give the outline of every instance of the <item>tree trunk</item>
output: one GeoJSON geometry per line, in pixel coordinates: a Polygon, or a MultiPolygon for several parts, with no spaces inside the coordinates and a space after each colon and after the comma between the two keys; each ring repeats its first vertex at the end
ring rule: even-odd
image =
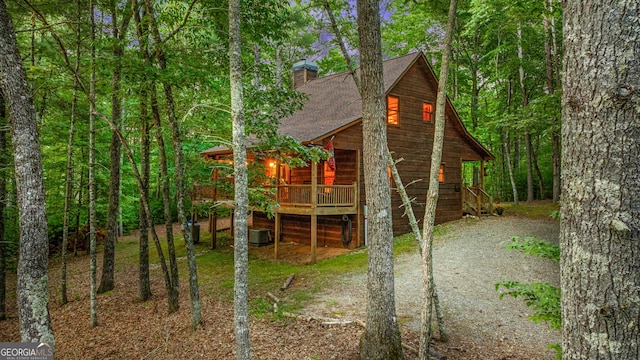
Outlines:
{"type": "Polygon", "coordinates": [[[423,236],[421,256],[421,261],[423,269],[423,303],[421,315],[421,322],[419,356],[420,360],[428,360],[431,337],[431,326],[434,288],[432,250],[434,225],[439,192],[439,171],[441,164],[444,138],[445,124],[446,91],[449,61],[451,52],[453,31],[456,17],[457,0],[451,0],[449,9],[447,26],[437,93],[434,136],[429,181],[429,187],[426,197],[425,211],[423,227],[423,236]]]}
{"type": "MultiPolygon", "coordinates": [[[[107,233],[104,242],[102,276],[98,293],[103,293],[112,290],[114,286],[115,254],[115,243],[119,234],[118,216],[120,209],[121,177],[120,173],[121,155],[121,144],[117,132],[112,130],[110,150],[110,174],[109,197],[106,228],[107,233]]],[[[124,52],[124,43],[123,38],[126,34],[131,16],[129,4],[124,4],[124,15],[119,28],[117,19],[118,9],[117,2],[111,3],[112,11],[112,24],[113,58],[115,62],[112,78],[111,119],[113,123],[119,129],[121,121],[122,107],[121,81],[122,63],[124,52]]]]}
{"type": "MultiPolygon", "coordinates": [[[[165,146],[162,131],[162,127],[157,96],[157,91],[155,81],[146,77],[142,80],[146,82],[142,87],[143,91],[147,91],[151,101],[151,112],[155,128],[155,135],[158,148],[160,171],[159,187],[162,189],[163,213],[166,232],[166,237],[169,262],[169,271],[165,276],[165,285],[167,289],[168,310],[169,314],[176,312],[179,308],[179,277],[174,243],[170,201],[169,179],[165,146]]],[[[140,15],[136,2],[133,2],[137,36],[140,44],[140,52],[146,67],[152,66],[151,56],[148,48],[149,40],[142,26],[143,22],[140,15]]],[[[149,227],[154,231],[154,225],[150,216],[146,216],[149,227]]],[[[141,198],[145,198],[148,203],[148,192],[141,192],[141,198]]],[[[146,8],[142,7],[142,13],[148,24],[146,8]]],[[[141,175],[141,187],[144,188],[144,183],[141,175]]],[[[156,243],[157,251],[161,250],[156,243]]]]}
{"type": "Polygon", "coordinates": [[[48,252],[47,224],[42,162],[37,127],[37,122],[33,99],[19,52],[18,46],[12,22],[3,0],[0,4],[0,45],[0,87],[9,108],[17,192],[17,204],[19,212],[20,242],[19,259],[17,267],[17,300],[19,315],[21,342],[54,342],[48,308],[49,295],[48,290],[48,252]]]}
{"type": "Polygon", "coordinates": [[[233,143],[234,177],[235,188],[233,225],[234,235],[234,317],[236,344],[236,358],[240,360],[251,360],[251,344],[249,334],[248,299],[248,250],[247,227],[248,221],[247,217],[248,211],[248,172],[246,164],[246,141],[243,101],[242,70],[241,23],[240,0],[229,0],[229,47],[231,102],[231,108],[233,143]]]}
{"type": "MultiPolygon", "coordinates": [[[[6,262],[5,227],[5,213],[7,193],[6,184],[7,171],[0,171],[0,321],[5,320],[6,318],[6,262]]],[[[0,91],[0,169],[8,169],[8,151],[6,139],[6,132],[4,129],[7,124],[7,120],[5,103],[2,91],[0,91]]]]}
{"type": "Polygon", "coordinates": [[[562,348],[564,360],[585,359],[640,359],[640,208],[640,175],[640,135],[638,105],[640,101],[640,65],[640,35],[638,28],[640,9],[636,0],[626,0],[614,2],[569,0],[564,3],[564,58],[562,112],[563,175],[560,243],[561,251],[562,322],[563,326],[562,348]]]}
{"type": "Polygon", "coordinates": [[[560,141],[560,135],[557,131],[553,131],[552,134],[553,161],[553,202],[558,203],[560,199],[561,177],[561,160],[560,141]]]}
{"type": "MultiPolygon", "coordinates": [[[[544,0],[545,8],[545,14],[543,20],[545,35],[545,61],[547,84],[547,90],[550,95],[554,94],[555,90],[553,74],[555,69],[554,65],[555,55],[551,53],[552,44],[550,42],[552,38],[555,41],[554,29],[550,29],[550,23],[549,19],[554,20],[553,9],[553,5],[552,1],[544,0]]],[[[559,125],[559,120],[554,118],[551,125],[552,127],[552,147],[553,151],[552,155],[553,171],[552,198],[554,203],[559,202],[560,192],[560,175],[561,171],[560,166],[560,137],[556,129],[559,125]]],[[[554,45],[554,52],[555,50],[555,43],[554,45]]]]}
{"type": "Polygon", "coordinates": [[[90,275],[91,279],[90,292],[90,325],[95,328],[98,324],[97,317],[97,270],[96,247],[96,196],[95,173],[95,128],[96,98],[95,85],[96,81],[95,46],[95,12],[93,0],[89,0],[90,13],[90,37],[91,41],[90,50],[90,70],[89,99],[90,103],[89,126],[90,137],[89,144],[89,175],[88,179],[89,185],[89,205],[90,253],[90,275]]]}
{"type": "MultiPolygon", "coordinates": [[[[74,78],[73,95],[71,103],[68,146],[67,153],[67,164],[65,182],[65,194],[63,214],[63,236],[61,254],[61,300],[62,306],[68,302],[67,285],[67,253],[69,229],[69,222],[70,210],[73,194],[73,180],[74,174],[73,153],[73,149],[75,134],[75,122],[77,113],[78,93],[78,80],[74,78]]],[[[80,28],[79,26],[76,31],[76,51],[75,70],[79,71],[81,52],[82,40],[80,28]]],[[[82,14],[81,15],[82,4],[78,0],[77,7],[77,20],[80,21],[82,14]]]]}
{"type": "Polygon", "coordinates": [[[512,165],[510,157],[509,138],[508,132],[505,132],[503,136],[503,147],[505,163],[507,167],[511,186],[512,187],[513,201],[516,206],[519,202],[518,193],[514,175],[513,165],[512,165]]]}
{"type": "MultiPolygon", "coordinates": [[[[141,149],[140,160],[140,174],[143,187],[140,192],[142,198],[149,199],[150,167],[150,124],[148,110],[148,93],[146,90],[146,85],[143,85],[143,90],[140,91],[140,119],[142,123],[140,142],[141,149]]],[[[141,300],[145,301],[151,298],[152,294],[150,284],[149,261],[149,241],[148,237],[150,225],[144,212],[144,208],[141,200],[139,212],[139,225],[140,229],[139,238],[139,274],[140,296],[141,300]]],[[[148,84],[147,80],[143,78],[144,84],[148,84]]]]}
{"type": "Polygon", "coordinates": [[[532,164],[533,164],[536,175],[538,185],[539,193],[539,197],[540,201],[545,199],[543,178],[541,171],[538,165],[537,154],[538,151],[539,153],[539,137],[536,142],[536,150],[532,150],[532,164]]]}
{"type": "MultiPolygon", "coordinates": [[[[179,124],[176,115],[172,89],[169,83],[165,81],[163,84],[167,109],[167,113],[171,130],[175,161],[176,194],[177,198],[178,217],[180,222],[187,252],[187,258],[189,269],[189,283],[191,303],[191,315],[192,329],[195,330],[202,322],[202,316],[197,273],[197,268],[194,245],[192,237],[187,225],[186,208],[186,199],[184,179],[184,164],[182,144],[182,136],[179,124]]],[[[155,53],[159,68],[164,72],[167,68],[166,59],[163,48],[164,44],[160,36],[156,22],[153,9],[153,5],[151,0],[145,0],[145,4],[149,21],[149,28],[155,44],[155,53]]]]}
{"type": "MultiPolygon", "coordinates": [[[[81,167],[80,172],[80,180],[79,185],[76,211],[75,215],[75,219],[76,239],[79,239],[80,222],[81,214],[83,207],[84,192],[82,191],[89,185],[85,183],[85,173],[84,168],[81,167]]],[[[84,148],[81,147],[81,159],[82,163],[88,163],[85,153],[84,148]]],[[[77,248],[78,240],[74,241],[73,252],[74,257],[77,257],[77,248]]]]}
{"type": "Polygon", "coordinates": [[[393,261],[393,239],[391,217],[392,212],[389,181],[387,177],[386,113],[384,93],[380,25],[379,0],[358,0],[357,4],[361,62],[361,86],[363,118],[363,154],[366,200],[370,213],[368,224],[369,246],[367,286],[367,314],[366,327],[360,343],[360,359],[372,360],[377,359],[403,359],[400,335],[395,309],[393,261]]]}
{"type": "MultiPolygon", "coordinates": [[[[525,140],[527,176],[527,198],[526,202],[529,204],[534,201],[533,176],[533,161],[531,135],[529,131],[525,131],[525,140]]],[[[525,83],[525,75],[522,63],[523,59],[522,34],[521,23],[518,23],[517,33],[518,41],[518,57],[520,62],[519,71],[519,77],[522,100],[522,107],[523,109],[528,106],[528,101],[525,83]]]]}

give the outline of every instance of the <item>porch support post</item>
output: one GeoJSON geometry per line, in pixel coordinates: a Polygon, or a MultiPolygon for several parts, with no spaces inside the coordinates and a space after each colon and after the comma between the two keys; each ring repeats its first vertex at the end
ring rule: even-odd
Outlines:
{"type": "Polygon", "coordinates": [[[217,198],[217,191],[218,169],[215,167],[213,175],[214,184],[213,197],[212,202],[214,207],[211,210],[209,218],[209,229],[212,236],[211,245],[212,250],[216,249],[217,245],[217,218],[215,213],[215,209],[217,198]]]}
{"type": "Polygon", "coordinates": [[[485,164],[484,160],[481,160],[480,163],[480,186],[483,191],[485,188],[485,164]]]}
{"type": "Polygon", "coordinates": [[[317,201],[317,163],[314,161],[312,161],[311,166],[311,180],[312,185],[311,190],[311,240],[311,263],[314,264],[316,263],[317,237],[317,217],[316,213],[317,201]]]}
{"type": "Polygon", "coordinates": [[[476,193],[476,214],[479,219],[481,216],[481,206],[482,204],[480,191],[479,190],[477,195],[476,193]]]}
{"type": "Polygon", "coordinates": [[[274,232],[275,236],[274,241],[274,259],[278,259],[279,246],[279,242],[281,234],[280,235],[281,221],[281,214],[278,212],[276,212],[275,217],[274,232]]]}

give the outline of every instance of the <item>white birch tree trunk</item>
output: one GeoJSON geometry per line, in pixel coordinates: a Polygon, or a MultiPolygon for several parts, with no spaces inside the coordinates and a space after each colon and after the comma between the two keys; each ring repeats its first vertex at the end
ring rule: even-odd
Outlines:
{"type": "Polygon", "coordinates": [[[229,51],[230,67],[232,134],[233,140],[234,181],[235,185],[233,226],[234,230],[234,316],[236,347],[236,358],[240,360],[251,360],[251,346],[249,334],[248,299],[248,192],[248,172],[246,162],[246,143],[242,82],[241,21],[240,0],[229,0],[229,40],[230,44],[229,51]]]}
{"type": "Polygon", "coordinates": [[[89,126],[89,175],[88,179],[89,185],[89,208],[90,250],[90,275],[91,279],[90,292],[90,323],[92,327],[98,326],[97,313],[97,275],[96,242],[96,197],[95,174],[95,116],[96,110],[95,103],[96,99],[95,94],[96,73],[95,56],[95,13],[93,0],[89,0],[89,5],[90,9],[89,13],[90,19],[90,37],[91,41],[90,50],[90,67],[89,98],[90,103],[89,126]]]}
{"type": "Polygon", "coordinates": [[[422,318],[420,336],[419,359],[428,360],[431,340],[431,325],[434,287],[432,253],[433,234],[439,190],[438,176],[441,163],[444,138],[445,123],[446,91],[448,71],[457,6],[457,0],[451,0],[448,15],[448,19],[437,92],[433,148],[431,156],[431,165],[429,177],[429,188],[427,192],[423,227],[423,236],[421,256],[421,261],[423,268],[423,304],[421,314],[422,318]]]}

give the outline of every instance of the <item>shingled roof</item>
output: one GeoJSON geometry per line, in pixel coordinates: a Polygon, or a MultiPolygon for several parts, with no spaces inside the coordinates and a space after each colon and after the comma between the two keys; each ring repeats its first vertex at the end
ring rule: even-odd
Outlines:
{"type": "MultiPolygon", "coordinates": [[[[307,94],[309,99],[304,108],[288,117],[281,120],[279,128],[279,133],[290,135],[304,142],[310,142],[324,137],[334,131],[361,119],[362,115],[362,106],[360,94],[349,71],[315,79],[297,88],[297,90],[307,94]]],[[[421,53],[413,53],[383,62],[384,86],[386,92],[392,87],[408,67],[419,57],[421,53]]]]}
{"type": "MultiPolygon", "coordinates": [[[[317,142],[337,131],[360,121],[362,117],[362,106],[360,93],[351,76],[350,72],[344,72],[314,79],[295,89],[308,95],[308,99],[303,108],[288,117],[281,119],[278,133],[285,135],[290,135],[304,143],[310,143],[317,142]]],[[[388,60],[383,62],[384,89],[386,93],[393,87],[407,70],[420,58],[425,56],[420,52],[416,52],[388,60]]],[[[457,129],[461,130],[467,140],[482,153],[486,153],[489,160],[494,157],[479,142],[470,135],[458,119],[457,129]]],[[[202,154],[211,154],[229,152],[228,148],[221,146],[205,150],[202,154]]],[[[431,74],[435,78],[435,74],[431,74]]]]}
{"type": "MultiPolygon", "coordinates": [[[[362,115],[362,107],[360,94],[349,71],[317,78],[295,89],[308,95],[308,99],[303,108],[288,117],[281,119],[279,129],[280,134],[293,136],[304,143],[320,139],[335,131],[361,119],[362,115]]],[[[400,77],[422,53],[416,52],[388,60],[383,63],[384,88],[386,93],[395,84],[400,77]]],[[[228,152],[228,147],[218,146],[202,152],[206,154],[228,152]]]]}

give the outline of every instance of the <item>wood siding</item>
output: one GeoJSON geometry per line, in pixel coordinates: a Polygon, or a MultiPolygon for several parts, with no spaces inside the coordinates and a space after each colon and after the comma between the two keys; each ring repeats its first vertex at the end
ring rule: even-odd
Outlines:
{"type": "MultiPolygon", "coordinates": [[[[409,197],[415,199],[413,209],[421,227],[424,214],[434,130],[434,119],[429,122],[422,120],[423,102],[431,103],[435,112],[437,85],[433,74],[421,59],[413,64],[387,94],[399,97],[399,125],[388,125],[388,145],[395,159],[404,159],[396,165],[404,184],[415,182],[406,189],[409,197]]],[[[435,221],[437,224],[462,218],[462,160],[481,160],[482,156],[466,137],[462,125],[452,107],[447,103],[445,133],[442,162],[445,166],[444,182],[440,184],[440,189],[435,221]]],[[[360,200],[360,210],[365,204],[364,172],[362,162],[356,165],[358,157],[363,148],[362,124],[358,121],[334,133],[333,142],[335,148],[336,170],[335,184],[351,184],[359,176],[360,200]]],[[[304,244],[310,244],[310,216],[302,215],[286,215],[282,214],[282,241],[292,241],[304,244]]],[[[331,246],[342,247],[341,237],[342,227],[340,216],[318,216],[318,246],[331,246]]],[[[392,181],[392,199],[393,233],[399,235],[411,231],[400,197],[395,190],[395,185],[392,181]]],[[[291,184],[311,184],[311,172],[310,166],[291,170],[291,184]]],[[[364,244],[364,215],[362,209],[359,214],[362,226],[358,238],[356,215],[351,215],[353,239],[348,247],[364,244]]],[[[254,219],[254,228],[265,228],[274,231],[274,220],[266,218],[263,214],[258,214],[254,219]]],[[[318,184],[322,183],[323,166],[320,162],[318,166],[318,184]]],[[[320,145],[326,145],[330,137],[326,137],[320,145]]]]}

